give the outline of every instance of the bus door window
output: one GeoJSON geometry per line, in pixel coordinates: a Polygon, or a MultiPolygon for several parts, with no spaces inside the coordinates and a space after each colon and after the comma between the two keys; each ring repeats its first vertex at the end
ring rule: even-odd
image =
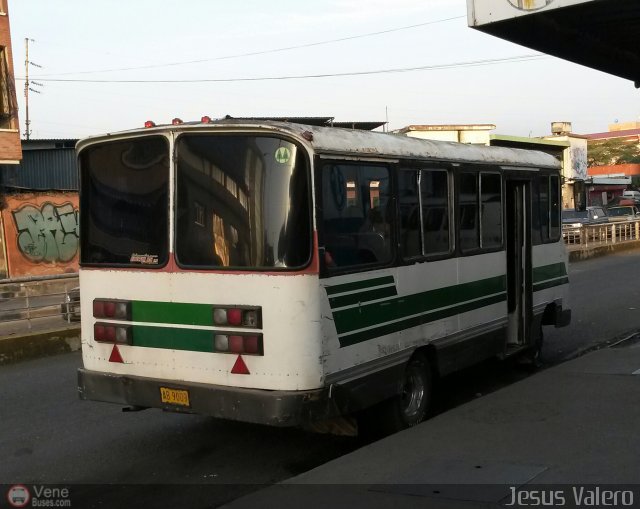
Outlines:
{"type": "Polygon", "coordinates": [[[323,176],[323,222],[325,241],[326,259],[331,260],[331,265],[339,267],[376,263],[387,263],[391,260],[389,171],[388,167],[351,164],[329,164],[324,167],[323,176]]]}
{"type": "Polygon", "coordinates": [[[550,208],[549,193],[549,176],[540,176],[538,179],[539,207],[540,230],[542,241],[547,243],[549,240],[549,212],[550,208]]]}
{"type": "Polygon", "coordinates": [[[561,201],[560,190],[560,181],[558,175],[552,175],[550,178],[549,204],[550,208],[549,215],[550,220],[549,225],[549,236],[551,241],[557,241],[560,239],[561,227],[561,209],[560,205],[561,201]]]}

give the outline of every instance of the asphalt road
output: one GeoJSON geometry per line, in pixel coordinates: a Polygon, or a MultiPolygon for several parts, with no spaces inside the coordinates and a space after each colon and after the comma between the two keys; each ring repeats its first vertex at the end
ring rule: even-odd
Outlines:
{"type": "MultiPolygon", "coordinates": [[[[155,410],[124,414],[119,407],[107,404],[80,401],[77,397],[75,371],[81,362],[79,352],[0,367],[0,484],[55,484],[71,487],[73,507],[130,507],[134,505],[166,507],[213,507],[270,484],[286,479],[360,447],[361,443],[353,438],[314,434],[295,429],[277,429],[254,425],[219,421],[203,417],[165,413],[155,410]]],[[[544,363],[551,365],[612,341],[640,328],[640,251],[629,251],[571,265],[570,276],[574,297],[572,326],[561,329],[545,328],[544,363]]],[[[441,395],[436,406],[439,412],[513,382],[530,374],[510,363],[492,362],[447,379],[440,384],[441,395]]]]}

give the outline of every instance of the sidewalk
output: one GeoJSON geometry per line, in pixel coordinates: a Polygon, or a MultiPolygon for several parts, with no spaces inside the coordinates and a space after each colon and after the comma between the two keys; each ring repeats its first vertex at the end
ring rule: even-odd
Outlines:
{"type": "Polygon", "coordinates": [[[25,322],[8,322],[0,324],[0,365],[27,359],[60,353],[80,350],[80,322],[67,322],[60,316],[32,320],[31,331],[25,322]]]}
{"type": "MultiPolygon", "coordinates": [[[[292,479],[237,500],[226,506],[233,509],[261,507],[302,507],[433,508],[505,507],[512,499],[512,488],[527,492],[536,487],[549,496],[563,496],[568,507],[583,507],[574,501],[573,487],[589,485],[613,490],[612,484],[640,483],[640,341],[636,338],[607,349],[595,351],[577,359],[544,371],[498,391],[449,411],[408,430],[374,443],[292,479]]],[[[616,488],[635,490],[633,507],[640,507],[640,486],[616,488]]]]}

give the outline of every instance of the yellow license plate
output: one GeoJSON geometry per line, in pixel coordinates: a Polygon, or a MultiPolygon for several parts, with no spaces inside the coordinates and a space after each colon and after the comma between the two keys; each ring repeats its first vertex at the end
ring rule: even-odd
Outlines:
{"type": "Polygon", "coordinates": [[[168,388],[164,387],[160,387],[161,399],[162,402],[165,403],[188,407],[190,404],[189,398],[189,394],[187,390],[181,390],[168,388]]]}

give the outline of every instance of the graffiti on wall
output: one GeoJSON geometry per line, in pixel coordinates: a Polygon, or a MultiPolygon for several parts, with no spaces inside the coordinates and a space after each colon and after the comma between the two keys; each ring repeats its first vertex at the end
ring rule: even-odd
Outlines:
{"type": "Polygon", "coordinates": [[[49,201],[40,206],[25,205],[12,212],[18,234],[17,244],[20,251],[28,260],[35,263],[46,262],[60,262],[65,263],[71,261],[78,253],[79,237],[78,212],[70,202],[59,205],[55,205],[49,201]]]}
{"type": "Polygon", "coordinates": [[[584,180],[587,178],[587,151],[586,147],[571,147],[572,174],[572,178],[584,180]]]}
{"type": "Polygon", "coordinates": [[[2,235],[4,240],[8,278],[14,278],[78,272],[79,234],[79,201],[77,193],[51,191],[44,193],[19,193],[5,195],[5,207],[0,211],[3,221],[2,235]]]}

